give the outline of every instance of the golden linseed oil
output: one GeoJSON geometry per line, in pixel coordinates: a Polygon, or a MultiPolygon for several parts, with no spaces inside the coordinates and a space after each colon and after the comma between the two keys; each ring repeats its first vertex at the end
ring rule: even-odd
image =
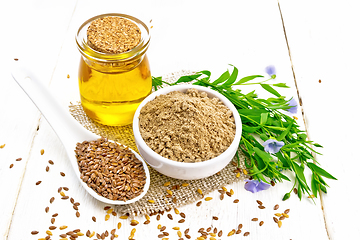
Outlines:
{"type": "Polygon", "coordinates": [[[82,59],[80,60],[79,73],[79,87],[82,106],[87,115],[95,121],[99,122],[105,125],[126,125],[132,123],[134,113],[143,99],[151,93],[152,84],[152,80],[147,57],[145,56],[141,63],[135,68],[129,71],[105,73],[91,67],[82,59]]]}
{"type": "MultiPolygon", "coordinates": [[[[152,90],[152,80],[149,63],[146,53],[150,41],[149,28],[140,20],[131,16],[122,14],[104,14],[92,18],[83,23],[79,29],[76,38],[77,45],[80,52],[82,54],[79,66],[79,88],[82,106],[86,114],[95,121],[105,125],[120,126],[131,124],[135,111],[144,98],[148,96],[152,90]],[[113,38],[115,29],[125,29],[124,36],[118,40],[111,42],[113,38]],[[101,29],[93,29],[103,24],[108,24],[112,27],[105,26],[101,29]],[[96,36],[97,32],[103,30],[101,37],[96,36]],[[135,44],[128,41],[137,38],[135,44]],[[102,38],[108,36],[108,40],[102,38]],[[107,50],[100,52],[102,48],[107,50]],[[141,38],[138,36],[141,32],[141,38]],[[126,39],[127,35],[131,37],[126,39]],[[91,25],[94,21],[96,24],[91,25]],[[92,38],[90,42],[90,34],[92,38]]],[[[118,37],[118,31],[114,34],[118,37]]]]}

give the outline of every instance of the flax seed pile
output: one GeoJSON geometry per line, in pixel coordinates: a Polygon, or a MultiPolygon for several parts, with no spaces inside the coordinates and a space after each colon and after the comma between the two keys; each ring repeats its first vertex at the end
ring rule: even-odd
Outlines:
{"type": "Polygon", "coordinates": [[[229,108],[222,103],[218,98],[209,98],[206,92],[200,92],[196,89],[188,89],[186,93],[174,91],[164,95],[159,95],[153,100],[144,105],[139,116],[139,128],[141,135],[148,146],[157,153],[168,159],[181,162],[199,162],[208,160],[216,157],[225,151],[231,144],[235,136],[236,127],[233,115],[229,108]]]}
{"type": "MultiPolygon", "coordinates": [[[[120,214],[150,214],[166,210],[172,208],[176,208],[188,204],[195,203],[202,199],[204,195],[216,190],[228,184],[248,178],[245,171],[241,171],[245,169],[244,162],[244,156],[240,150],[239,154],[240,164],[238,168],[235,163],[238,159],[234,158],[233,164],[229,164],[222,170],[216,174],[207,178],[197,180],[187,181],[171,178],[161,174],[149,167],[151,183],[146,195],[137,202],[116,207],[116,211],[120,214]],[[164,186],[164,182],[171,182],[170,186],[164,186]],[[198,188],[202,190],[202,195],[197,192],[198,188]]],[[[136,145],[134,139],[131,125],[119,127],[117,126],[107,126],[99,124],[91,120],[84,112],[80,102],[69,106],[70,112],[75,119],[86,128],[98,135],[115,141],[129,147],[137,152],[136,145]]],[[[162,76],[166,82],[175,82],[178,78],[182,76],[194,74],[194,71],[181,71],[162,76]]]]}
{"type": "Polygon", "coordinates": [[[108,17],[99,18],[92,21],[88,28],[87,33],[88,45],[95,50],[105,53],[115,54],[122,53],[128,51],[132,49],[138,45],[141,39],[141,32],[138,26],[133,22],[129,20],[119,17],[108,16],[108,17]]]}
{"type": "Polygon", "coordinates": [[[101,138],[93,141],[86,141],[77,144],[75,152],[80,172],[81,173],[80,178],[99,195],[100,195],[111,200],[116,200],[125,201],[130,200],[140,195],[143,191],[144,186],[146,182],[146,174],[142,163],[129,149],[114,142],[111,142],[104,138],[101,138]]]}

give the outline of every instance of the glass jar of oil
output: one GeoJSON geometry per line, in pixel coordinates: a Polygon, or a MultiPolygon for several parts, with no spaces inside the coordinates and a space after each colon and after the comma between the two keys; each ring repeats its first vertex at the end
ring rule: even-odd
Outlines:
{"type": "MultiPolygon", "coordinates": [[[[146,53],[150,40],[149,28],[143,22],[136,18],[128,15],[120,14],[104,14],[92,18],[83,23],[78,30],[76,37],[77,46],[82,56],[80,60],[78,81],[82,107],[87,115],[95,121],[105,125],[120,126],[131,124],[136,110],[141,101],[151,93],[152,89],[152,80],[149,63],[146,53]],[[141,36],[132,49],[126,49],[121,52],[111,51],[103,52],[93,46],[92,42],[89,42],[89,26],[95,21],[109,18],[117,17],[123,20],[130,21],[138,27],[136,31],[141,31],[141,36]]],[[[100,44],[107,43],[106,34],[101,36],[100,44]]],[[[117,26],[112,26],[110,30],[113,31],[117,26]]]]}

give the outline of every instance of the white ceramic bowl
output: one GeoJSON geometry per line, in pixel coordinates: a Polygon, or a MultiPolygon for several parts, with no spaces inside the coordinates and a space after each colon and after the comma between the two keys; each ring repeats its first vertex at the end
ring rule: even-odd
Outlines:
{"type": "Polygon", "coordinates": [[[215,91],[205,87],[194,85],[180,85],[176,86],[166,87],[154,92],[144,99],[137,109],[134,116],[133,123],[133,130],[136,144],[140,154],[147,163],[153,168],[164,175],[178,179],[191,180],[199,179],[211,176],[224,168],[233,158],[238,148],[242,132],[242,125],[240,117],[234,105],[225,97],[221,94],[215,91]],[[206,92],[210,98],[217,97],[233,112],[236,128],[235,138],[227,150],[218,156],[212,159],[206,161],[193,163],[178,162],[163,157],[155,152],[146,144],[141,135],[139,129],[139,117],[140,111],[145,104],[153,99],[157,96],[165,94],[174,91],[186,92],[190,88],[198,89],[201,92],[206,92]]]}

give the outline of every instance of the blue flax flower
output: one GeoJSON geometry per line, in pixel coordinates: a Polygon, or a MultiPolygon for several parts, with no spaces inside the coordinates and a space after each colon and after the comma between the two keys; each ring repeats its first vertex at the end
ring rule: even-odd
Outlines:
{"type": "Polygon", "coordinates": [[[248,191],[255,193],[260,191],[269,189],[270,185],[270,184],[265,183],[260,180],[260,182],[257,180],[245,180],[246,184],[245,182],[244,188],[248,191]]]}
{"type": "Polygon", "coordinates": [[[287,111],[293,114],[296,114],[297,113],[297,109],[298,105],[296,100],[293,98],[288,102],[289,107],[290,106],[292,107],[288,109],[287,110],[287,111]]]}
{"type": "Polygon", "coordinates": [[[268,66],[265,68],[266,73],[272,77],[270,78],[275,78],[276,76],[276,70],[274,66],[272,65],[268,66]]]}
{"type": "Polygon", "coordinates": [[[273,154],[277,153],[282,148],[280,147],[284,146],[284,142],[282,141],[278,141],[275,139],[269,139],[262,144],[264,147],[265,152],[267,152],[273,154]]]}

